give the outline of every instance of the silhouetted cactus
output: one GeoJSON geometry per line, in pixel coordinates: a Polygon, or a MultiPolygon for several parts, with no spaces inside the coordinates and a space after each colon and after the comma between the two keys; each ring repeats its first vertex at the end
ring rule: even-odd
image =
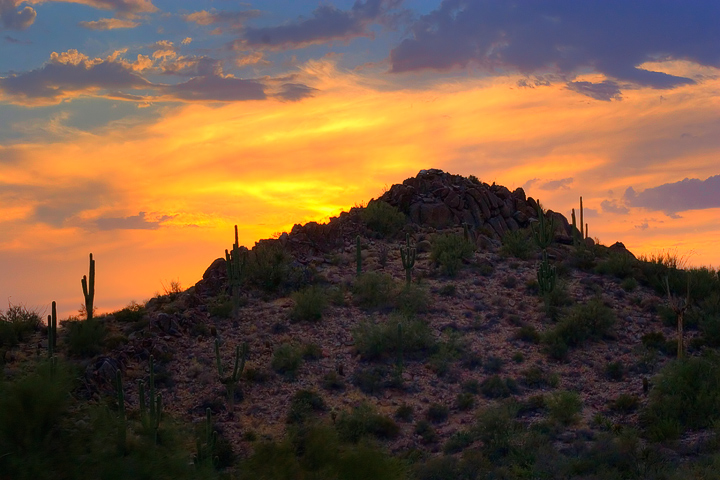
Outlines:
{"type": "Polygon", "coordinates": [[[247,342],[243,342],[241,350],[240,346],[236,346],[233,373],[229,376],[224,378],[222,363],[219,348],[219,339],[215,338],[215,351],[217,368],[220,381],[226,385],[229,409],[232,413],[234,405],[234,395],[237,384],[243,371],[248,353],[248,346],[247,342]]]}
{"type": "Polygon", "coordinates": [[[545,295],[548,294],[554,290],[556,282],[557,276],[556,268],[549,263],[546,251],[543,251],[543,258],[537,272],[537,277],[541,295],[545,295]]]}
{"type": "Polygon", "coordinates": [[[410,246],[410,237],[409,232],[406,236],[406,247],[400,247],[401,258],[403,267],[406,273],[406,280],[408,286],[411,282],[411,273],[415,263],[416,255],[416,248],[410,246]]]}
{"type": "Polygon", "coordinates": [[[690,304],[691,299],[690,292],[690,277],[688,276],[687,292],[686,297],[682,299],[674,297],[671,292],[669,284],[669,280],[667,276],[665,276],[664,281],[669,304],[671,308],[677,317],[677,358],[681,360],[684,356],[684,315],[690,304]]]}
{"type": "Polygon", "coordinates": [[[57,323],[56,302],[53,300],[51,310],[52,315],[48,315],[48,358],[52,358],[54,356],[57,339],[57,323]]]}
{"type": "Polygon", "coordinates": [[[360,235],[356,235],[356,256],[357,272],[357,276],[360,276],[362,272],[362,265],[361,246],[361,242],[360,235]]]}
{"type": "Polygon", "coordinates": [[[95,288],[95,261],[91,252],[89,255],[89,277],[84,275],[81,281],[85,302],[86,316],[87,320],[92,320],[93,315],[95,288]]]}
{"type": "Polygon", "coordinates": [[[232,317],[236,318],[239,312],[240,302],[240,289],[242,285],[242,276],[245,266],[247,257],[245,252],[242,252],[239,245],[237,224],[234,228],[235,240],[231,253],[225,249],[228,282],[230,286],[233,305],[232,317]]]}
{"type": "Polygon", "coordinates": [[[582,241],[584,245],[584,239],[589,238],[588,229],[588,225],[584,223],[584,219],[583,200],[581,195],[580,200],[580,228],[578,229],[576,225],[576,218],[575,209],[572,209],[571,215],[572,221],[572,229],[573,243],[576,245],[582,241]]]}
{"type": "Polygon", "coordinates": [[[148,409],[146,410],[144,382],[139,381],[140,413],[142,422],[144,427],[152,432],[153,440],[157,445],[157,435],[162,414],[162,394],[155,395],[155,383],[154,358],[151,354],[149,361],[150,371],[148,409]]]}
{"type": "Polygon", "coordinates": [[[199,435],[196,439],[196,448],[197,452],[194,457],[194,462],[197,468],[208,462],[217,467],[218,457],[214,456],[213,455],[217,439],[217,432],[213,430],[211,411],[208,407],[206,411],[205,432],[204,445],[203,440],[199,435]]]}
{"type": "Polygon", "coordinates": [[[549,221],[547,221],[545,212],[543,210],[540,204],[538,202],[537,209],[537,215],[538,217],[537,228],[535,223],[531,224],[534,241],[541,250],[547,249],[552,244],[554,232],[555,229],[554,218],[551,217],[549,221]]]}

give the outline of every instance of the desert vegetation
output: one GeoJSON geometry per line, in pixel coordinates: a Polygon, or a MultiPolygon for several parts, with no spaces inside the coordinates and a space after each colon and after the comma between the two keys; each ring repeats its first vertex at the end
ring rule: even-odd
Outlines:
{"type": "Polygon", "coordinates": [[[715,478],[720,460],[717,425],[720,408],[720,275],[710,267],[684,268],[677,256],[666,254],[637,258],[620,244],[606,246],[588,238],[581,203],[580,228],[552,217],[523,193],[431,170],[413,179],[421,204],[394,187],[364,208],[357,207],[324,225],[310,224],[248,250],[236,244],[211,265],[200,282],[186,290],[176,289],[105,315],[96,311],[95,275],[102,275],[102,259],[91,257],[89,271],[81,283],[85,308],[77,318],[60,319],[12,304],[0,314],[0,478],[25,479],[143,478],[284,479],[657,479],[715,478]],[[491,216],[480,226],[455,217],[457,185],[475,193],[491,216]],[[683,299],[682,319],[672,301],[683,299]]]}

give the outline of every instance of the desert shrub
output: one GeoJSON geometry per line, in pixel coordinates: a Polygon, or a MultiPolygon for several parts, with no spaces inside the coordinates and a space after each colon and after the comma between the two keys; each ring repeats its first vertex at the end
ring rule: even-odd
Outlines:
{"type": "Polygon", "coordinates": [[[534,247],[527,235],[527,232],[522,230],[516,230],[514,231],[508,231],[502,238],[502,242],[501,253],[507,256],[511,256],[522,260],[526,260],[530,259],[534,252],[534,247]]]}
{"type": "Polygon", "coordinates": [[[402,350],[405,358],[418,358],[431,353],[436,348],[436,342],[427,323],[416,319],[401,319],[397,321],[390,321],[379,323],[368,320],[363,321],[352,331],[356,349],[365,360],[371,360],[398,354],[399,345],[398,324],[402,325],[402,350]]]}
{"type": "Polygon", "coordinates": [[[373,272],[366,272],[359,276],[355,281],[352,288],[353,298],[356,304],[362,308],[367,309],[376,309],[389,307],[395,298],[396,286],[394,281],[390,275],[373,272]]]}
{"type": "Polygon", "coordinates": [[[677,345],[676,341],[666,339],[662,332],[657,331],[655,332],[651,332],[642,336],[641,341],[646,348],[664,353],[666,355],[674,355],[677,351],[677,345]]]}
{"type": "Polygon", "coordinates": [[[388,375],[388,368],[381,366],[370,366],[368,367],[359,367],[353,374],[352,383],[363,392],[370,395],[380,394],[388,385],[386,379],[388,375]]]}
{"type": "Polygon", "coordinates": [[[579,421],[579,415],[582,409],[582,400],[580,396],[577,392],[569,391],[559,391],[547,396],[545,402],[551,419],[563,425],[571,425],[579,421]]]}
{"type": "Polygon", "coordinates": [[[519,340],[530,343],[539,343],[541,337],[537,330],[533,326],[529,325],[524,325],[516,330],[513,338],[519,340]]]}
{"type": "Polygon", "coordinates": [[[303,359],[308,360],[317,360],[322,358],[322,347],[315,343],[306,343],[302,345],[301,351],[301,355],[303,359]]]}
{"type": "Polygon", "coordinates": [[[456,286],[453,284],[446,284],[441,287],[438,291],[439,295],[447,297],[454,297],[456,294],[456,286]]]}
{"type": "Polygon", "coordinates": [[[346,387],[342,378],[335,370],[329,372],[324,375],[322,381],[322,385],[324,389],[334,391],[338,391],[342,390],[346,387]]]}
{"type": "Polygon", "coordinates": [[[302,363],[302,350],[297,346],[287,343],[283,343],[274,350],[271,362],[271,368],[276,372],[285,376],[290,379],[295,378],[298,370],[302,363]]]}
{"type": "Polygon", "coordinates": [[[413,420],[414,410],[412,406],[404,403],[398,407],[395,413],[395,418],[399,420],[405,422],[409,422],[413,420]]]}
{"type": "Polygon", "coordinates": [[[480,385],[480,389],[483,394],[484,395],[489,398],[505,398],[517,392],[517,386],[515,381],[509,377],[504,379],[497,375],[492,375],[484,380],[480,385]]]}
{"type": "Polygon", "coordinates": [[[304,389],[296,391],[291,400],[287,416],[287,423],[303,423],[315,412],[321,412],[326,410],[326,405],[323,399],[315,391],[304,389]]]}
{"type": "Polygon", "coordinates": [[[668,363],[654,379],[649,402],[641,414],[641,420],[649,437],[655,440],[670,440],[683,428],[707,428],[720,418],[720,359],[714,354],[706,357],[693,357],[682,360],[674,360],[668,363]],[[659,429],[658,425],[670,426],[664,430],[659,429]]]}
{"type": "Polygon", "coordinates": [[[391,439],[396,437],[399,433],[399,426],[390,418],[380,414],[369,404],[364,403],[348,411],[343,411],[336,422],[336,428],[341,440],[356,443],[361,439],[368,436],[372,436],[379,439],[391,439]]]}
{"type": "Polygon", "coordinates": [[[443,453],[448,455],[458,453],[465,449],[472,444],[475,440],[475,436],[472,432],[466,431],[458,431],[451,436],[447,441],[443,447],[443,453]]]}
{"type": "MultiPolygon", "coordinates": [[[[548,318],[553,321],[557,321],[566,307],[572,305],[572,300],[568,293],[564,282],[558,281],[554,289],[550,292],[543,295],[543,301],[545,309],[545,313],[548,318]]],[[[538,284],[536,280],[534,284],[538,284]]]]}
{"type": "Polygon", "coordinates": [[[66,333],[65,340],[67,344],[69,354],[73,356],[86,357],[91,357],[101,352],[103,348],[103,342],[107,334],[103,321],[96,318],[92,318],[88,320],[75,320],[64,322],[64,326],[66,333]]]}
{"type": "Polygon", "coordinates": [[[438,441],[438,437],[437,433],[430,423],[426,420],[421,420],[416,423],[414,431],[415,434],[420,436],[423,443],[427,444],[434,443],[438,441]]]}
{"type": "Polygon", "coordinates": [[[462,411],[466,411],[472,409],[475,404],[475,399],[473,394],[469,392],[462,392],[457,395],[455,403],[458,409],[462,411]]]}
{"type": "Polygon", "coordinates": [[[504,364],[504,362],[502,358],[495,356],[489,356],[483,363],[483,371],[486,373],[490,373],[492,374],[501,372],[504,364]]]}
{"type": "Polygon", "coordinates": [[[302,321],[316,322],[320,320],[327,306],[327,297],[325,293],[320,287],[314,286],[309,286],[291,295],[295,305],[290,314],[291,321],[295,322],[302,321]]]}
{"type": "Polygon", "coordinates": [[[461,384],[461,391],[477,395],[476,394],[480,393],[480,383],[475,379],[471,379],[466,381],[461,384]]]}
{"type": "Polygon", "coordinates": [[[406,216],[396,208],[385,202],[376,200],[370,202],[365,208],[361,210],[360,215],[363,222],[372,230],[383,236],[393,235],[399,231],[404,225],[406,221],[406,216]]]}
{"type": "Polygon", "coordinates": [[[131,304],[121,310],[117,311],[112,314],[114,318],[117,322],[124,323],[133,323],[141,321],[146,313],[146,309],[145,306],[131,301],[131,304]]]}
{"type": "Polygon", "coordinates": [[[604,261],[599,262],[595,269],[596,273],[607,275],[613,275],[618,278],[623,279],[633,275],[633,268],[637,265],[637,261],[629,254],[622,252],[611,252],[604,261]]]}
{"type": "Polygon", "coordinates": [[[280,242],[273,240],[265,240],[257,243],[255,247],[248,254],[244,269],[247,282],[268,292],[276,292],[283,289],[296,289],[313,282],[313,272],[307,268],[293,263],[291,255],[286,251],[280,242]]]}
{"type": "Polygon", "coordinates": [[[595,298],[584,304],[578,304],[562,317],[556,326],[543,335],[543,341],[546,346],[545,350],[552,358],[563,359],[566,355],[569,347],[578,347],[588,340],[597,340],[605,337],[615,322],[615,316],[611,308],[604,305],[601,299],[595,298]]]}
{"type": "Polygon", "coordinates": [[[517,409],[513,405],[507,404],[501,404],[489,407],[479,412],[475,429],[478,438],[483,444],[482,451],[491,461],[495,461],[510,454],[514,446],[514,442],[522,431],[522,427],[515,419],[517,409]]]}
{"type": "Polygon", "coordinates": [[[619,412],[625,413],[629,413],[636,410],[639,406],[640,402],[639,398],[635,395],[627,394],[624,393],[617,396],[616,398],[609,402],[609,408],[614,411],[619,412]]]}
{"type": "Polygon", "coordinates": [[[621,283],[621,288],[626,291],[630,292],[636,289],[638,285],[638,284],[637,280],[633,277],[626,277],[621,283]]]}
{"type": "Polygon", "coordinates": [[[0,311],[0,347],[7,346],[11,347],[26,340],[32,332],[37,330],[41,322],[39,314],[24,307],[19,305],[10,305],[5,312],[0,311]]]}
{"type": "Polygon", "coordinates": [[[611,380],[615,381],[619,381],[623,379],[625,372],[625,367],[621,361],[614,361],[606,364],[605,371],[605,375],[611,380]]]}
{"type": "Polygon", "coordinates": [[[397,292],[393,302],[399,312],[406,316],[413,316],[417,314],[426,312],[429,308],[430,304],[430,299],[425,289],[418,285],[414,284],[406,285],[397,292]]]}
{"type": "Polygon", "coordinates": [[[541,368],[537,366],[533,366],[521,372],[522,378],[522,383],[531,388],[539,388],[549,386],[551,382],[548,376],[541,368]]]}
{"type": "Polygon", "coordinates": [[[508,275],[501,281],[502,285],[506,288],[512,289],[516,287],[518,283],[518,278],[513,275],[508,275]]]}
{"type": "Polygon", "coordinates": [[[433,423],[441,423],[447,420],[449,413],[449,408],[444,405],[436,403],[432,403],[428,408],[426,415],[427,420],[433,423]]]}
{"type": "Polygon", "coordinates": [[[474,251],[474,246],[467,240],[461,236],[454,234],[443,234],[437,235],[433,238],[430,258],[433,263],[440,266],[444,274],[451,276],[455,276],[461,267],[463,260],[470,258],[474,251]]]}

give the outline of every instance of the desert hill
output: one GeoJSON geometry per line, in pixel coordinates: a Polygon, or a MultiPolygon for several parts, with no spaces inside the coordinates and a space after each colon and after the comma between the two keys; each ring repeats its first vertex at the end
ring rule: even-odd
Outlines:
{"type": "MultiPolygon", "coordinates": [[[[340,458],[365,447],[383,453],[388,478],[681,478],[719,458],[711,456],[717,444],[712,426],[720,405],[716,348],[720,343],[720,279],[712,269],[681,270],[671,255],[639,260],[619,242],[609,247],[596,244],[561,214],[543,209],[523,192],[432,169],[391,187],[380,197],[322,224],[311,222],[248,249],[236,245],[210,264],[201,281],[185,291],[176,290],[91,321],[65,323],[59,331],[58,356],[81,368],[82,382],[73,395],[79,400],[118,412],[117,377],[121,377],[131,453],[147,440],[147,425],[139,426],[140,386],[148,397],[151,356],[153,380],[166,416],[202,429],[208,413],[219,439],[179,442],[203,458],[203,448],[209,448],[217,470],[257,479],[263,464],[271,471],[265,478],[380,478],[371,475],[343,476],[340,458]],[[678,311],[685,321],[683,360],[676,360],[678,311]],[[311,457],[313,438],[335,453],[334,460],[311,457]],[[267,464],[296,465],[280,472],[267,464]]],[[[22,376],[24,365],[48,346],[47,327],[31,341],[6,350],[4,373],[7,384],[22,376]]]]}

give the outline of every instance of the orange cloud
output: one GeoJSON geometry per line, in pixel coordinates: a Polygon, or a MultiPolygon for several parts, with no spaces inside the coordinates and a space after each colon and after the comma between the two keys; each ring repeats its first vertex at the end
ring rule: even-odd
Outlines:
{"type": "MultiPolygon", "coordinates": [[[[0,241],[0,260],[24,270],[59,263],[50,271],[63,293],[56,296],[71,299],[89,251],[95,252],[106,278],[97,303],[103,308],[119,308],[131,298],[141,299],[159,288],[159,281],[177,278],[186,286],[198,280],[206,266],[232,242],[232,224],[240,226],[240,241],[247,246],[278,231],[289,230],[294,223],[326,219],[353,205],[380,195],[383,187],[415,175],[419,169],[435,167],[516,188],[534,179],[526,193],[540,198],[545,206],[568,215],[582,194],[585,207],[599,213],[588,219],[590,234],[609,244],[619,239],[639,252],[661,245],[698,252],[692,260],[719,265],[720,258],[711,242],[720,239],[716,210],[686,211],[677,219],[630,205],[628,213],[603,211],[602,201],[620,201],[627,186],[639,191],[692,176],[703,179],[719,173],[711,152],[718,150],[712,122],[717,118],[717,79],[666,91],[639,89],[625,92],[623,102],[595,101],[556,84],[532,89],[516,87],[519,78],[459,78],[437,85],[401,90],[386,79],[340,70],[330,61],[305,64],[294,79],[315,88],[314,96],[291,104],[272,99],[210,105],[199,103],[166,108],[160,120],[127,126],[115,125],[83,135],[62,131],[63,117],[56,126],[63,140],[0,147],[0,155],[13,161],[0,162],[0,225],[5,236],[0,241]],[[557,189],[539,189],[542,184],[572,178],[557,189]],[[691,147],[685,144],[684,132],[693,135],[691,147]],[[60,257],[78,259],[73,266],[60,257]],[[661,150],[650,148],[659,141],[661,150]]],[[[56,55],[56,61],[79,66],[91,60],[72,51],[56,55]]],[[[1,292],[14,288],[7,280],[0,280],[1,292]]]]}

